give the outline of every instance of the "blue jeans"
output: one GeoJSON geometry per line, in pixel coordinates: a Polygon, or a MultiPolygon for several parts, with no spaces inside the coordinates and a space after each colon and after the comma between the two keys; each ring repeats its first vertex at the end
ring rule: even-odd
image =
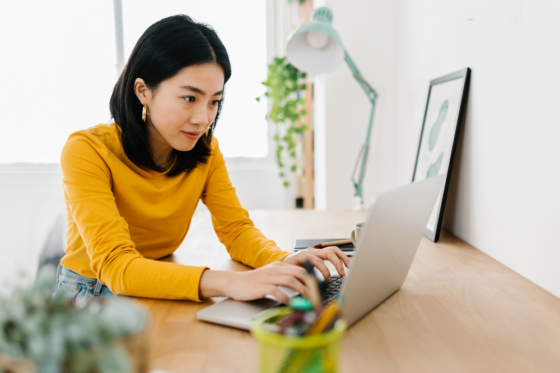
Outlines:
{"type": "Polygon", "coordinates": [[[85,297],[87,301],[99,299],[109,300],[116,296],[108,287],[100,282],[95,278],[88,278],[80,275],[59,264],[57,270],[57,276],[55,288],[53,292],[53,296],[56,294],[61,292],[66,300],[79,300],[85,297]]]}

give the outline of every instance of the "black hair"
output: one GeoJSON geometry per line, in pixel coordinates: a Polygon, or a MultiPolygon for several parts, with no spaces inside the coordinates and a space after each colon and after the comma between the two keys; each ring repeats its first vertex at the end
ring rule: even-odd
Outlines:
{"type": "MultiPolygon", "coordinates": [[[[142,78],[150,89],[156,90],[161,82],[176,75],[180,70],[188,66],[209,63],[216,63],[224,70],[224,86],[231,76],[231,66],[226,49],[211,26],[197,22],[185,15],[175,15],[156,22],[145,31],[136,44],[114,88],[110,101],[110,112],[121,132],[123,149],[127,157],[140,168],[146,170],[165,171],[155,161],[149,145],[147,123],[142,120],[143,106],[134,91],[135,78],[142,78]]],[[[178,151],[174,148],[171,159],[176,158],[173,168],[165,175],[169,177],[193,170],[200,163],[205,163],[211,153],[211,141],[222,106],[223,96],[218,105],[218,112],[208,132],[199,139],[191,151],[178,151]]]]}

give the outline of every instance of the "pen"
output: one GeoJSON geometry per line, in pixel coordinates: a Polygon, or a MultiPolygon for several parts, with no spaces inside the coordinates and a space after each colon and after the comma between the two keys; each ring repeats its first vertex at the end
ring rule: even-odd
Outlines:
{"type": "Polygon", "coordinates": [[[348,239],[349,240],[343,240],[333,241],[322,243],[315,244],[313,247],[317,248],[321,248],[325,247],[330,246],[347,245],[352,244],[352,240],[348,239]]]}

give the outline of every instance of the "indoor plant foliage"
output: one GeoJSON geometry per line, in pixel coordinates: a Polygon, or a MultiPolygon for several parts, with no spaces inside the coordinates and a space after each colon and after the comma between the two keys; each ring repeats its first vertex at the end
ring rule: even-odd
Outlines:
{"type": "MultiPolygon", "coordinates": [[[[280,169],[279,175],[284,181],[283,183],[285,187],[289,186],[286,173],[286,159],[292,159],[293,163],[289,168],[295,172],[297,168],[295,163],[296,157],[296,144],[307,127],[300,124],[301,117],[306,115],[306,111],[304,107],[304,100],[301,96],[302,92],[306,87],[304,80],[307,74],[300,71],[288,62],[286,58],[275,57],[269,67],[269,73],[265,82],[261,82],[269,89],[264,95],[272,100],[271,108],[266,118],[276,124],[276,133],[273,140],[277,143],[276,153],[276,157],[278,165],[280,169]]],[[[256,101],[261,101],[259,96],[256,101]]]]}
{"type": "Polygon", "coordinates": [[[82,372],[86,373],[101,372],[105,373],[130,372],[134,366],[133,361],[120,341],[144,329],[147,321],[147,314],[138,306],[129,301],[116,299],[105,303],[91,302],[79,305],[66,301],[61,297],[52,297],[53,287],[55,283],[55,272],[50,266],[39,273],[34,285],[28,289],[18,288],[7,299],[0,299],[0,372],[75,373],[82,372]]]}

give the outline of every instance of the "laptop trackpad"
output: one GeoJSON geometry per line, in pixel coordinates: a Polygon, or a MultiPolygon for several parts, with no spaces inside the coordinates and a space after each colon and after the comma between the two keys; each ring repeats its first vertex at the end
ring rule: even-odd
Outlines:
{"type": "Polygon", "coordinates": [[[277,300],[266,298],[244,302],[234,300],[229,298],[225,300],[203,309],[197,312],[197,319],[205,321],[220,324],[237,328],[249,330],[254,317],[263,311],[277,306],[282,303],[277,300]]]}

